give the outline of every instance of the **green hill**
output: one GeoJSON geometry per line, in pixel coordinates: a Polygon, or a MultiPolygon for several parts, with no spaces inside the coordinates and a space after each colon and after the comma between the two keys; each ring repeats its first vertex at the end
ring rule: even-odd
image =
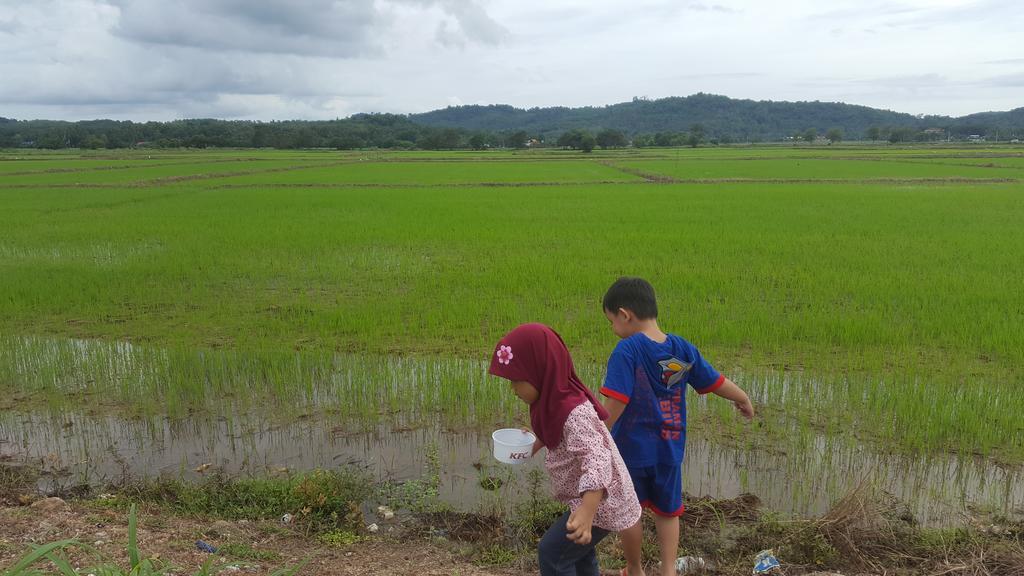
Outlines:
{"type": "Polygon", "coordinates": [[[778,140],[813,128],[821,135],[836,127],[849,138],[863,138],[871,127],[890,129],[903,127],[916,129],[939,128],[950,131],[954,136],[963,133],[987,133],[989,129],[1014,130],[1024,135],[1024,108],[1008,112],[991,112],[967,116],[959,119],[942,116],[918,116],[850,104],[827,102],[781,102],[734,99],[723,96],[700,93],[685,97],[672,97],[654,100],[642,99],[599,107],[557,107],[521,109],[506,105],[476,105],[452,107],[408,116],[412,121],[423,125],[486,131],[524,130],[533,135],[555,134],[574,129],[592,130],[613,129],[632,134],[651,134],[659,132],[683,132],[700,123],[709,137],[743,141],[778,140]]]}

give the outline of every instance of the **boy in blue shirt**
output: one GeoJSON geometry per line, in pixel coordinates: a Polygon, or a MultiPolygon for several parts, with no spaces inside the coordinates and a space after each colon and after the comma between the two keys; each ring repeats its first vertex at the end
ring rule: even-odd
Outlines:
{"type": "MultiPolygon", "coordinates": [[[[754,410],[747,394],[708,363],[694,346],[679,336],[662,332],[657,323],[657,305],[653,287],[643,279],[624,277],[619,279],[606,291],[602,306],[614,333],[621,339],[609,358],[606,380],[600,391],[606,398],[605,405],[610,415],[606,422],[630,474],[640,502],[654,513],[663,576],[674,576],[679,540],[679,517],[683,512],[681,472],[685,443],[686,421],[685,386],[689,385],[700,394],[712,393],[730,400],[745,418],[753,418],[754,410]]],[[[622,575],[637,576],[644,574],[641,562],[642,522],[619,533],[627,563],[622,575]]]]}

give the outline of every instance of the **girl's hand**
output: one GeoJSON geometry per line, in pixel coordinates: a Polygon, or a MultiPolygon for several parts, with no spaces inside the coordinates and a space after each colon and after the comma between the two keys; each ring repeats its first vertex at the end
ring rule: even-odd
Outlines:
{"type": "Polygon", "coordinates": [[[589,510],[584,506],[580,506],[570,515],[566,525],[568,539],[578,545],[586,545],[590,543],[592,538],[592,527],[594,511],[589,510]]]}
{"type": "Polygon", "coordinates": [[[532,449],[531,456],[535,455],[538,452],[543,448],[544,448],[544,445],[539,438],[534,443],[532,449]]]}
{"type": "Polygon", "coordinates": [[[566,522],[567,538],[578,545],[586,545],[590,543],[592,538],[592,524],[599,504],[604,497],[606,491],[602,490],[591,490],[583,493],[580,504],[572,513],[566,522]]]}
{"type": "MultiPolygon", "coordinates": [[[[537,453],[540,449],[544,447],[544,445],[538,437],[533,444],[531,453],[531,457],[537,453]]],[[[524,427],[519,429],[525,433],[533,433],[530,429],[524,427]]]]}

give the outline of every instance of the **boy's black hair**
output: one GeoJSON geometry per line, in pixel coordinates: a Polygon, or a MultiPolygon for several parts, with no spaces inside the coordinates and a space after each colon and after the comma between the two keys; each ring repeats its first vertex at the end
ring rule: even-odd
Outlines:
{"type": "Polygon", "coordinates": [[[604,311],[616,312],[621,308],[629,310],[641,320],[657,318],[657,303],[654,288],[650,283],[640,277],[619,277],[606,292],[603,299],[603,307],[604,311]]]}

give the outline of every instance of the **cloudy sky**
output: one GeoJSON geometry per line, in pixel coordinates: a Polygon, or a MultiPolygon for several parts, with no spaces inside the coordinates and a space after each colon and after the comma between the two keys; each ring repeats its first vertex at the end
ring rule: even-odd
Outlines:
{"type": "Polygon", "coordinates": [[[840,101],[913,113],[956,115],[1024,107],[1024,5],[1020,0],[701,0],[0,0],[0,116],[18,118],[164,120],[195,117],[235,119],[331,119],[359,112],[420,112],[455,104],[506,103],[521,107],[603,105],[642,96],[653,98],[705,92],[750,99],[840,101]]]}

